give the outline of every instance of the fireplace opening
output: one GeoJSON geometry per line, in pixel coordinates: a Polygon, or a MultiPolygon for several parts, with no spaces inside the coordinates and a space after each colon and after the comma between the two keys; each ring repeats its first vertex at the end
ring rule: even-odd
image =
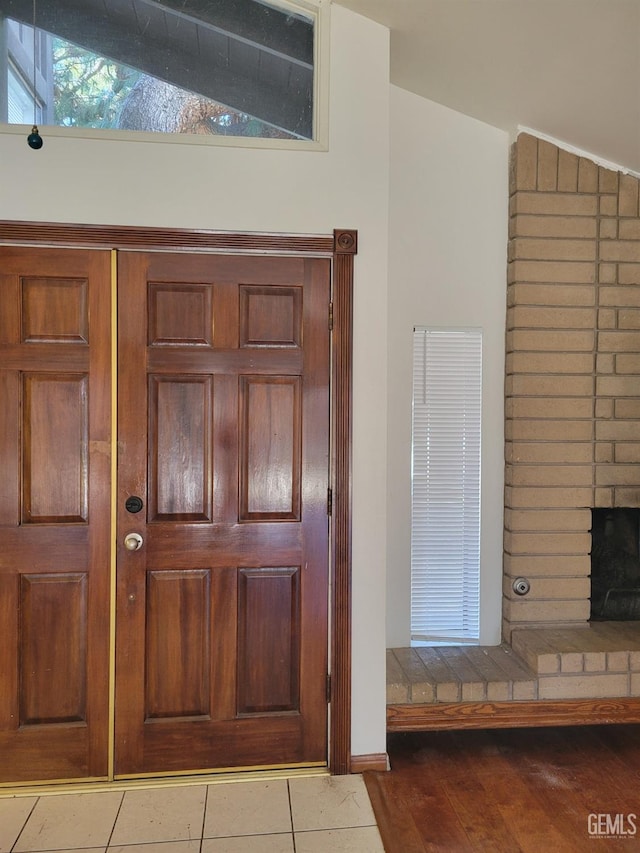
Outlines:
{"type": "Polygon", "coordinates": [[[592,509],[591,584],[591,620],[640,620],[640,508],[617,508],[613,509],[592,509]]]}

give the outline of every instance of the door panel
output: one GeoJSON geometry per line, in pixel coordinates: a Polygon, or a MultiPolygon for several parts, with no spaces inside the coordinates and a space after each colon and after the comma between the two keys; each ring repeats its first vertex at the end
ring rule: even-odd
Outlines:
{"type": "Polygon", "coordinates": [[[240,500],[239,519],[243,521],[272,520],[300,521],[301,457],[301,376],[240,376],[240,420],[238,425],[240,462],[240,500]]]}
{"type": "Polygon", "coordinates": [[[147,647],[146,702],[147,719],[175,717],[208,717],[210,713],[211,626],[210,621],[210,572],[203,570],[189,571],[150,571],[147,576],[148,580],[147,606],[148,610],[146,643],[147,647]],[[178,667],[173,664],[176,659],[181,663],[178,667]]]}
{"type": "Polygon", "coordinates": [[[88,517],[88,374],[60,374],[22,373],[22,483],[21,524],[50,523],[87,523],[88,517]]]}
{"type": "Polygon", "coordinates": [[[108,770],[109,578],[110,564],[110,428],[111,398],[110,371],[110,253],[93,251],[0,248],[0,507],[0,755],[0,781],[16,781],[104,777],[108,770]]]}
{"type": "Polygon", "coordinates": [[[324,762],[327,757],[326,669],[327,665],[328,535],[327,502],[329,429],[328,348],[329,261],[282,258],[123,253],[119,265],[119,343],[119,481],[116,726],[116,772],[121,775],[204,770],[216,767],[324,762]],[[132,530],[141,534],[145,542],[139,551],[127,551],[121,543],[132,530]],[[123,508],[128,495],[142,496],[146,509],[133,515],[123,508]]]}
{"type": "Polygon", "coordinates": [[[244,568],[239,570],[238,611],[238,694],[237,711],[239,715],[283,711],[299,711],[300,570],[299,566],[279,568],[244,568]]]}
{"type": "Polygon", "coordinates": [[[80,722],[86,721],[87,679],[86,653],[87,649],[87,573],[61,574],[23,574],[20,579],[19,681],[22,686],[20,693],[20,719],[22,725],[80,722]]]}
{"type": "Polygon", "coordinates": [[[148,516],[150,521],[211,521],[211,493],[212,459],[211,448],[212,376],[151,376],[149,383],[149,509],[148,516]],[[180,442],[176,447],[177,436],[180,442]]]}

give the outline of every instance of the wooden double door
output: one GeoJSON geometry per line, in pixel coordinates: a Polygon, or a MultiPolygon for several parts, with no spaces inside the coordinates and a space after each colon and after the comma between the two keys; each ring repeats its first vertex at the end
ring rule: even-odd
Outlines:
{"type": "Polygon", "coordinates": [[[326,763],[327,757],[328,490],[329,480],[329,259],[312,258],[5,247],[0,255],[0,782],[112,778],[203,771],[214,768],[326,763]]]}

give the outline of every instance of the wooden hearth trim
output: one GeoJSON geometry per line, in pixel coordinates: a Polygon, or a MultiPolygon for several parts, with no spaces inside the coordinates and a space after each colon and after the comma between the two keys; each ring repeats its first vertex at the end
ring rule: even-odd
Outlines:
{"type": "Polygon", "coordinates": [[[586,725],[640,722],[640,698],[620,698],[616,699],[591,699],[585,700],[477,702],[387,705],[387,732],[412,731],[446,730],[586,725]]]}

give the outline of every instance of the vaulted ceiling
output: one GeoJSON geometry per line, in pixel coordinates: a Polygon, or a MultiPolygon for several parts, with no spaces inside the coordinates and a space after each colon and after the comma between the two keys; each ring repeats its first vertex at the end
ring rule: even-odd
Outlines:
{"type": "Polygon", "coordinates": [[[339,4],[388,26],[391,32],[391,83],[512,133],[522,125],[640,174],[640,0],[336,0],[339,4]]]}

